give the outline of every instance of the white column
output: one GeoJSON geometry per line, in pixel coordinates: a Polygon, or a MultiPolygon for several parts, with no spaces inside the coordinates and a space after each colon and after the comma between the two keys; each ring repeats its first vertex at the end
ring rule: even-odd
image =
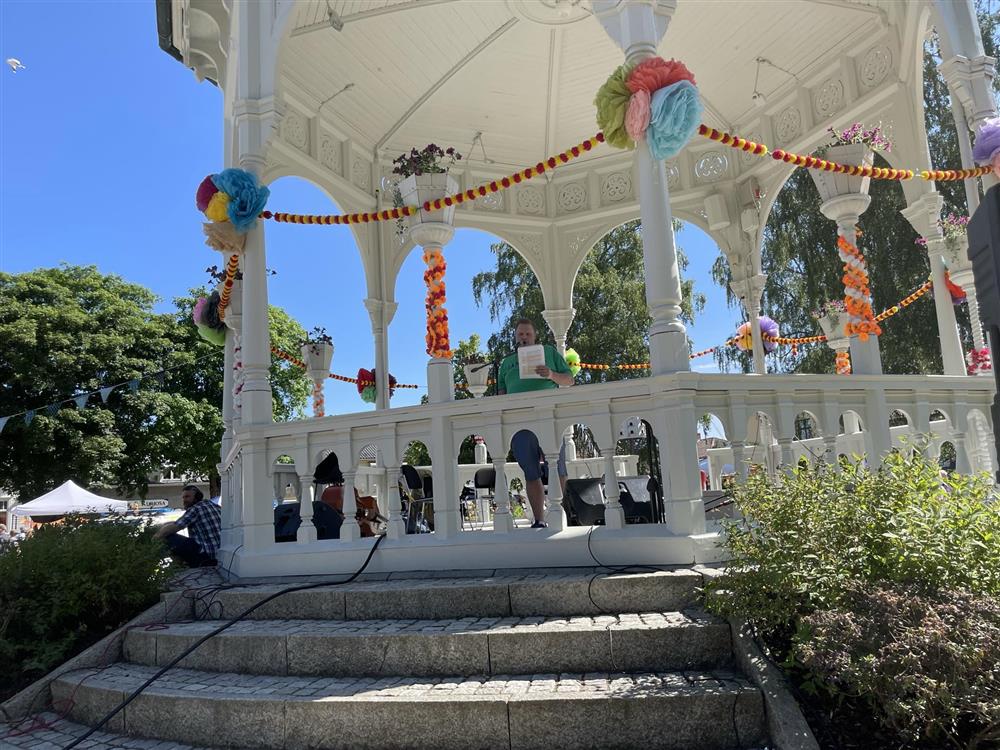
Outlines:
{"type": "Polygon", "coordinates": [[[389,362],[388,353],[388,328],[398,307],[398,303],[370,298],[365,298],[364,303],[369,314],[375,350],[376,390],[376,410],[382,410],[390,407],[388,383],[389,362]]]}
{"type": "Polygon", "coordinates": [[[298,475],[300,490],[299,496],[301,524],[297,534],[297,542],[301,544],[308,544],[317,540],[317,533],[313,521],[313,502],[315,498],[315,486],[312,473],[298,475]]]}
{"type": "MultiPolygon", "coordinates": [[[[856,374],[882,374],[882,367],[878,336],[869,335],[867,341],[861,341],[857,335],[850,337],[850,345],[852,372],[856,374]]],[[[846,240],[852,244],[857,245],[857,237],[856,226],[863,211],[855,212],[848,208],[846,213],[842,213],[834,219],[838,226],[838,232],[846,240]]],[[[870,195],[852,196],[852,198],[865,198],[865,209],[870,202],[870,195]]],[[[869,266],[867,270],[871,277],[872,271],[869,266]]]]}
{"type": "MultiPolygon", "coordinates": [[[[973,4],[967,0],[935,0],[936,9],[944,21],[941,27],[942,55],[944,59],[939,68],[948,85],[953,98],[959,101],[966,126],[975,133],[986,119],[997,117],[998,109],[991,85],[996,74],[996,60],[985,55],[979,30],[978,21],[973,4]]],[[[982,178],[984,190],[996,183],[996,177],[991,172],[982,178]]],[[[959,142],[961,148],[963,135],[968,139],[968,130],[963,130],[956,116],[956,124],[959,128],[959,142]]],[[[975,209],[970,202],[970,214],[975,209]]],[[[963,152],[963,167],[966,158],[963,152]]]]}
{"type": "MultiPolygon", "coordinates": [[[[454,399],[454,380],[453,367],[451,358],[433,357],[428,360],[427,370],[428,386],[428,396],[430,403],[441,403],[454,399]]],[[[426,251],[436,249],[442,251],[454,234],[454,226],[443,222],[423,222],[409,227],[410,237],[426,251]]],[[[435,516],[435,530],[437,530],[437,522],[435,516]]]]}
{"type": "MultiPolygon", "coordinates": [[[[439,414],[431,417],[430,433],[428,447],[432,463],[434,511],[434,534],[440,538],[451,538],[461,532],[461,511],[458,500],[459,494],[457,471],[457,456],[449,418],[439,414]]],[[[451,379],[450,360],[446,360],[449,364],[449,383],[454,383],[451,379]]]]}
{"type": "Polygon", "coordinates": [[[663,483],[665,523],[674,534],[685,535],[705,533],[705,523],[697,448],[697,424],[693,392],[674,392],[668,397],[663,397],[653,410],[651,424],[654,435],[658,442],[663,483]]]}
{"type": "Polygon", "coordinates": [[[274,543],[274,532],[273,501],[275,495],[272,478],[268,472],[267,450],[265,440],[252,438],[241,445],[242,465],[242,539],[238,539],[237,543],[242,543],[244,553],[251,554],[261,551],[274,543]]]}
{"type": "Polygon", "coordinates": [[[509,533],[513,531],[515,526],[511,508],[507,482],[504,469],[505,463],[505,455],[497,453],[494,457],[493,464],[495,472],[495,479],[494,494],[496,506],[493,521],[493,530],[497,533],[509,533]]]}
{"type": "Polygon", "coordinates": [[[761,310],[761,300],[765,279],[764,274],[756,274],[748,278],[736,279],[730,282],[730,287],[743,304],[751,325],[752,341],[753,372],[757,374],[766,374],[765,353],[761,331],[759,318],[761,310]]]}
{"type": "Polygon", "coordinates": [[[547,501],[545,518],[535,520],[543,520],[551,528],[557,531],[563,531],[567,525],[566,513],[562,505],[562,490],[558,475],[557,467],[559,456],[558,448],[553,452],[546,452],[545,456],[549,469],[549,479],[547,491],[547,501]]]}
{"type": "Polygon", "coordinates": [[[387,537],[392,540],[399,540],[405,537],[406,531],[402,518],[401,501],[399,489],[400,466],[387,466],[385,470],[387,479],[386,505],[388,521],[387,526],[387,537]]]}
{"type": "Polygon", "coordinates": [[[615,471],[615,450],[613,446],[610,450],[602,447],[601,452],[605,465],[605,495],[606,499],[605,512],[605,525],[609,528],[624,529],[625,521],[624,510],[620,500],[620,490],[615,471]]]}
{"type": "Polygon", "coordinates": [[[938,324],[944,375],[965,375],[966,371],[953,305],[945,280],[945,263],[942,256],[944,251],[942,230],[938,223],[944,199],[936,192],[927,192],[901,212],[921,236],[926,239],[933,287],[935,309],[938,324]]]}
{"type": "Polygon", "coordinates": [[[349,453],[349,457],[352,462],[352,467],[342,469],[344,480],[342,497],[344,518],[340,533],[340,541],[354,541],[360,539],[360,527],[356,519],[357,507],[355,492],[356,470],[353,466],[354,456],[349,453]]]}
{"type": "MultiPolygon", "coordinates": [[[[650,363],[652,375],[690,370],[689,352],[685,326],[680,318],[682,295],[681,281],[673,232],[669,192],[663,162],[655,160],[646,144],[639,144],[635,151],[643,240],[646,298],[652,320],[649,330],[650,363]]],[[[609,35],[623,51],[627,63],[634,64],[655,56],[677,2],[620,3],[615,0],[595,0],[592,5],[594,13],[609,35]]]]}
{"type": "Polygon", "coordinates": [[[566,340],[569,328],[575,316],[575,308],[567,308],[565,309],[547,309],[542,311],[542,315],[553,334],[555,345],[559,352],[564,355],[566,350],[566,340]]]}

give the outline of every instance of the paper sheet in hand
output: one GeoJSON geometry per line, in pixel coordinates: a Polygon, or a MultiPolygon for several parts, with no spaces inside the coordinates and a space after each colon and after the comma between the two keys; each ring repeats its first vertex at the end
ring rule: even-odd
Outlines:
{"type": "Polygon", "coordinates": [[[523,346],[518,348],[518,355],[519,375],[521,379],[539,379],[542,377],[535,372],[536,367],[545,365],[545,358],[544,347],[541,345],[534,345],[530,346],[523,346]]]}

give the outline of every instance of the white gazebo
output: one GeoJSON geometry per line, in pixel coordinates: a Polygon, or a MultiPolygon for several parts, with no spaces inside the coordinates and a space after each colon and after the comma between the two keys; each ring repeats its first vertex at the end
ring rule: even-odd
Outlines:
{"type": "MultiPolygon", "coordinates": [[[[242,309],[227,316],[225,431],[221,464],[225,528],[221,557],[238,577],[353,571],[370,548],[352,517],[360,451],[375,445],[377,494],[389,519],[389,536],[370,565],[376,571],[571,566],[594,564],[689,563],[715,559],[717,536],[705,522],[697,454],[697,417],[712,412],[725,426],[737,472],[750,460],[776,472],[802,455],[828,460],[858,445],[874,463],[899,440],[899,427],[890,433],[890,414],[905,416],[907,430],[954,444],[959,472],[992,468],[989,409],[993,394],[992,379],[967,377],[945,278],[944,242],[938,223],[942,201],[933,181],[905,180],[906,217],[927,240],[944,365],[942,376],[883,376],[877,338],[851,342],[852,375],[767,375],[758,327],[752,376],[691,372],[671,218],[694,223],[714,238],[731,267],[734,290],[756,322],[763,283],[760,258],[762,229],[772,201],[794,167],[696,136],[676,158],[660,163],[643,146],[627,152],[602,145],[545,174],[426,217],[425,226],[397,235],[394,222],[351,224],[366,274],[366,305],[376,346],[377,410],[275,424],[271,406],[264,221],[250,231],[242,256],[242,309]],[[545,297],[545,321],[561,348],[572,321],[574,276],[591,247],[611,229],[633,218],[642,219],[651,366],[650,378],[485,399],[451,401],[451,361],[428,360],[429,405],[389,409],[385,377],[397,274],[415,245],[446,250],[454,226],[485,229],[514,246],[536,274],[545,297]],[[583,422],[591,428],[610,477],[620,428],[633,417],[646,419],[658,439],[665,498],[665,523],[626,526],[614,481],[607,484],[606,526],[588,539],[588,528],[567,527],[556,481],[549,487],[548,531],[515,531],[506,505],[503,457],[514,431],[533,428],[552,464],[566,428],[583,422]],[[456,458],[461,439],[480,434],[496,458],[498,506],[492,531],[465,531],[462,526],[456,458]],[[427,443],[433,461],[435,533],[407,536],[393,492],[405,446],[415,438],[427,443]],[[346,520],[338,540],[318,540],[310,520],[313,469],[332,451],[344,470],[346,520]],[[274,460],[293,457],[303,520],[295,543],[275,544],[272,512],[274,460]],[[813,426],[808,439],[798,439],[795,421],[805,413],[813,426]],[[237,346],[243,362],[241,389],[231,382],[237,346]]],[[[971,0],[818,0],[786,1],[604,0],[158,0],[160,46],[224,91],[225,166],[253,171],[265,184],[285,175],[306,178],[324,190],[344,213],[391,209],[391,159],[429,142],[463,146],[467,157],[450,175],[463,190],[491,183],[568,149],[597,133],[593,96],[616,66],[657,55],[681,60],[694,72],[704,105],[705,125],[790,152],[807,155],[825,140],[826,130],[856,121],[893,123],[892,167],[921,169],[930,166],[921,95],[922,47],[930,25],[938,29],[964,157],[970,159],[970,131],[997,111],[989,89],[995,61],[985,56],[971,0]]],[[[860,184],[834,186],[822,209],[847,237],[868,201],[860,184]]],[[[974,180],[969,183],[971,209],[977,204],[974,180]]]]}

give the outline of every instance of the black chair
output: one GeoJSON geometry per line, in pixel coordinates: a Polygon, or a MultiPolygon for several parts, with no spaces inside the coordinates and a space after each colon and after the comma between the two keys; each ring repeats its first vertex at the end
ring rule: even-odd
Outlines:
{"type": "Polygon", "coordinates": [[[605,503],[601,478],[583,478],[581,479],[567,479],[566,484],[563,505],[569,519],[569,525],[582,525],[586,526],[601,525],[605,524],[605,503]]]}
{"type": "MultiPolygon", "coordinates": [[[[488,497],[490,510],[494,511],[496,506],[495,501],[496,471],[494,467],[486,467],[476,471],[473,482],[478,500],[478,490],[487,490],[489,493],[488,497]]],[[[479,520],[487,521],[487,517],[479,520]]]]}
{"type": "Polygon", "coordinates": [[[419,525],[424,525],[429,530],[433,530],[433,498],[424,494],[425,485],[418,472],[413,466],[404,464],[400,468],[401,479],[400,486],[401,499],[404,503],[403,510],[407,517],[406,522],[406,533],[411,534],[418,533],[419,525]],[[418,524],[420,520],[424,524],[418,524]]]}
{"type": "Polygon", "coordinates": [[[655,523],[655,517],[651,493],[655,488],[655,480],[648,476],[634,476],[632,477],[619,477],[618,481],[620,496],[620,502],[623,507],[626,523],[655,523]]]}
{"type": "Polygon", "coordinates": [[[341,527],[345,517],[335,509],[320,500],[313,501],[313,502],[313,518],[312,520],[317,532],[317,539],[321,540],[326,539],[339,539],[341,527]]]}
{"type": "Polygon", "coordinates": [[[293,503],[281,504],[274,508],[274,526],[275,542],[295,542],[297,538],[297,532],[301,524],[300,503],[293,503]]]}

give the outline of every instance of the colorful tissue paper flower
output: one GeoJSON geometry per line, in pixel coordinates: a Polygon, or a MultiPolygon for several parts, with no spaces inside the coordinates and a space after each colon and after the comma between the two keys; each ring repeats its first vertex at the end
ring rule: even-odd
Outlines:
{"type": "Polygon", "coordinates": [[[572,348],[567,348],[565,352],[564,358],[570,370],[571,375],[574,377],[581,371],[581,359],[579,354],[572,348]]]}
{"type": "Polygon", "coordinates": [[[952,299],[953,305],[959,306],[966,301],[966,292],[959,286],[952,281],[949,274],[946,271],[945,278],[945,282],[952,299]]]}
{"type": "Polygon", "coordinates": [[[269,188],[259,185],[255,176],[244,170],[231,168],[223,171],[212,178],[219,190],[229,195],[228,217],[238,232],[245,233],[251,229],[265,206],[269,195],[269,188]]]}
{"type": "Polygon", "coordinates": [[[625,117],[625,129],[629,136],[636,141],[643,140],[650,121],[650,94],[643,89],[631,95],[625,117]]]}
{"type": "Polygon", "coordinates": [[[746,322],[739,326],[734,337],[734,342],[738,349],[742,351],[752,351],[752,330],[750,322],[746,322]]]}
{"type": "Polygon", "coordinates": [[[196,327],[200,336],[205,340],[210,343],[217,346],[225,346],[226,334],[225,328],[218,329],[204,324],[197,324],[196,327]]]}
{"type": "Polygon", "coordinates": [[[767,316],[761,316],[758,318],[760,325],[765,353],[773,352],[777,347],[777,342],[768,340],[776,338],[780,336],[780,330],[778,324],[772,319],[767,316]]]}
{"type": "Polygon", "coordinates": [[[1000,117],[986,119],[978,129],[973,150],[973,157],[976,162],[982,164],[992,164],[996,173],[1000,167],[999,161],[1000,157],[1000,117]]]}
{"type": "Polygon", "coordinates": [[[218,188],[212,179],[212,175],[208,175],[199,186],[196,193],[196,205],[199,211],[205,212],[212,197],[218,192],[218,188]]]}
{"type": "Polygon", "coordinates": [[[228,213],[230,200],[226,193],[219,191],[214,194],[210,200],[204,212],[207,218],[214,222],[225,222],[229,221],[229,217],[228,213]]]}
{"type": "Polygon", "coordinates": [[[696,84],[693,74],[683,63],[672,59],[668,61],[660,57],[654,57],[643,61],[636,66],[626,80],[626,84],[631,92],[645,91],[651,95],[656,91],[684,79],[694,85],[696,84]]]}
{"type": "Polygon", "coordinates": [[[697,88],[688,81],[683,80],[660,89],[653,94],[651,101],[651,115],[649,127],[646,132],[646,140],[654,157],[658,160],[667,159],[677,154],[686,144],[697,130],[702,112],[702,106],[697,88]]]}
{"type": "Polygon", "coordinates": [[[208,299],[204,297],[199,297],[192,310],[192,320],[195,325],[202,325],[206,324],[205,315],[205,311],[208,304],[208,299]]]}
{"type": "Polygon", "coordinates": [[[634,148],[634,142],[625,130],[625,116],[631,94],[625,82],[632,68],[626,64],[618,67],[597,92],[594,102],[597,109],[597,122],[608,144],[617,148],[628,149],[634,148]]]}

